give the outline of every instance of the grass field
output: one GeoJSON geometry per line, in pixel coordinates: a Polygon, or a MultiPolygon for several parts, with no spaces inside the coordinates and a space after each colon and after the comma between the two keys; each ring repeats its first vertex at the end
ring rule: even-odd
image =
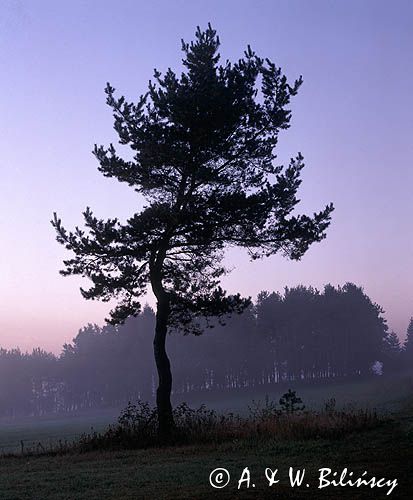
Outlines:
{"type": "Polygon", "coordinates": [[[0,420],[0,454],[12,453],[21,451],[21,440],[24,444],[24,449],[35,448],[39,442],[45,447],[56,444],[60,440],[74,440],[83,433],[87,433],[93,430],[99,431],[115,421],[119,412],[116,410],[101,411],[103,410],[68,416],[33,418],[25,418],[13,420],[0,420]]]}
{"type": "MultiPolygon", "coordinates": [[[[413,404],[412,379],[406,377],[393,380],[382,379],[360,383],[327,385],[320,387],[300,387],[297,392],[313,407],[334,396],[339,404],[354,403],[359,406],[371,406],[392,416],[393,420],[376,429],[352,434],[340,439],[292,440],[284,440],[275,438],[233,441],[220,444],[130,451],[106,452],[53,456],[30,457],[24,456],[0,458],[0,500],[108,500],[166,499],[248,498],[260,500],[267,498],[287,499],[292,498],[324,499],[346,498],[350,499],[367,498],[413,498],[412,466],[413,462],[413,404]],[[344,467],[354,472],[354,477],[366,471],[371,476],[397,479],[399,483],[390,496],[386,495],[388,488],[348,487],[332,487],[317,489],[318,470],[322,467],[328,467],[341,473],[344,467]],[[214,490],[209,483],[209,472],[218,467],[227,468],[232,478],[226,488],[214,490]],[[306,486],[291,488],[288,479],[289,466],[306,470],[306,486]],[[251,471],[250,488],[237,489],[237,483],[245,466],[251,471]],[[269,488],[264,472],[267,467],[278,470],[279,483],[269,488]]],[[[64,420],[60,422],[45,420],[30,429],[31,434],[36,440],[50,432],[63,435],[81,428],[81,417],[76,421],[64,420]]],[[[229,409],[245,406],[251,398],[251,394],[240,395],[227,403],[229,409]]],[[[24,423],[22,428],[1,426],[2,439],[9,439],[24,430],[24,423]]],[[[87,429],[112,418],[109,413],[88,417],[87,429]]],[[[258,399],[263,396],[255,394],[253,398],[258,399]]]]}

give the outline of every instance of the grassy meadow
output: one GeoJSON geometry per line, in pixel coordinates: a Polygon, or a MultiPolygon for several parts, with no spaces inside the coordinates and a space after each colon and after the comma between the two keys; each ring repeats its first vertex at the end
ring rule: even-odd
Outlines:
{"type": "MultiPolygon", "coordinates": [[[[284,438],[279,436],[247,438],[211,444],[123,451],[106,451],[57,455],[1,457],[0,462],[0,500],[105,500],[170,499],[247,498],[260,500],[264,498],[352,499],[365,498],[413,498],[413,484],[411,476],[413,460],[413,377],[399,377],[391,380],[383,378],[359,382],[298,386],[291,385],[309,407],[320,407],[326,400],[334,397],[339,406],[351,405],[374,408],[381,414],[386,415],[386,421],[379,427],[352,433],[335,439],[319,438],[314,439],[284,438]],[[356,476],[367,470],[370,476],[398,479],[398,485],[390,495],[386,495],[388,488],[348,487],[332,487],[318,489],[318,468],[328,467],[340,474],[345,466],[356,476]],[[209,474],[217,467],[225,467],[231,475],[230,483],[223,489],[213,489],[209,483],[209,474]],[[289,467],[306,469],[306,482],[300,487],[291,488],[288,478],[289,467]],[[279,483],[269,487],[264,472],[267,467],[278,471],[279,483]],[[251,472],[250,489],[244,481],[242,489],[237,490],[237,482],[246,466],[251,472]]],[[[64,439],[93,427],[98,430],[112,421],[116,413],[108,411],[93,415],[12,423],[0,423],[0,444],[17,442],[25,436],[47,443],[47,438],[64,439]]],[[[212,396],[203,400],[209,407],[239,411],[250,405],[252,394],[238,393],[229,402],[212,396]]],[[[279,387],[273,394],[269,391],[253,395],[254,400],[263,399],[266,393],[276,401],[284,389],[279,387]]]]}

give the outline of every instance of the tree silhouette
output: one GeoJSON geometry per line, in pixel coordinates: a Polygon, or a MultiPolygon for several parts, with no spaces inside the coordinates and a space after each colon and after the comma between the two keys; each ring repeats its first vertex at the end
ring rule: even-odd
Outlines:
{"type": "Polygon", "coordinates": [[[402,367],[400,361],[401,348],[400,341],[397,335],[394,331],[390,331],[383,340],[382,351],[384,358],[384,373],[393,372],[401,369],[402,367]]]}
{"type": "Polygon", "coordinates": [[[115,127],[121,144],[130,146],[133,152],[132,160],[121,159],[112,144],[107,148],[95,146],[94,153],[100,164],[99,169],[104,175],[126,183],[145,198],[146,206],[122,224],[117,219],[99,220],[88,207],[83,213],[87,230],[66,231],[56,213],[52,222],[57,232],[57,240],[76,255],[65,262],[64,275],[78,274],[87,277],[93,282],[89,290],[81,290],[85,299],[118,300],[117,306],[111,311],[110,322],[119,323],[140,311],[139,298],[151,287],[157,301],[154,352],[159,380],[157,403],[160,434],[167,437],[173,424],[170,398],[172,377],[165,345],[167,329],[178,328],[185,333],[201,334],[203,324],[200,320],[242,311],[251,302],[237,295],[228,296],[219,285],[220,279],[227,271],[222,265],[223,250],[228,246],[239,246],[247,249],[251,258],[256,259],[280,252],[293,259],[300,259],[311,243],[323,240],[330,221],[332,204],[312,216],[292,214],[296,206],[303,158],[299,153],[286,168],[274,165],[279,130],[289,128],[291,113],[287,107],[302,83],[301,77],[291,85],[271,60],[259,58],[249,46],[242,59],[235,63],[219,64],[219,39],[210,25],[205,31],[197,29],[194,41],[189,44],[182,42],[184,72],[178,77],[170,68],[163,76],[157,69],[147,91],[136,104],[127,102],[124,97],[116,98],[114,87],[106,86],[107,103],[113,110],[115,127]]]}
{"type": "Polygon", "coordinates": [[[411,317],[408,325],[406,338],[403,345],[403,350],[406,363],[407,367],[410,369],[412,365],[413,359],[413,317],[411,317]]]}

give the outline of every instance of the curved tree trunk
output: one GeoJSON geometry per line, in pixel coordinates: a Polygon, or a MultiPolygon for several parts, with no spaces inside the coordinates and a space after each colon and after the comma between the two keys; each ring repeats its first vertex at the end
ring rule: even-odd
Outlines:
{"type": "Polygon", "coordinates": [[[169,311],[169,299],[164,293],[162,298],[158,298],[157,305],[155,334],[154,341],[154,353],[158,376],[159,383],[158,384],[156,399],[159,425],[159,435],[162,441],[167,441],[170,437],[174,426],[171,401],[172,377],[170,363],[166,350],[166,339],[169,311]]]}

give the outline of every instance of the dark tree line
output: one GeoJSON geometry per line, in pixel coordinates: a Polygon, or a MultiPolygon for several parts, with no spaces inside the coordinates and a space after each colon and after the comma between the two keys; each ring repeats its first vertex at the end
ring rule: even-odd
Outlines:
{"type": "MultiPolygon", "coordinates": [[[[341,377],[360,377],[372,374],[372,366],[377,361],[382,362],[384,375],[413,365],[413,318],[410,323],[406,340],[402,347],[395,332],[389,332],[381,308],[370,300],[359,287],[349,283],[341,287],[326,286],[322,292],[310,287],[286,288],[283,294],[263,292],[258,295],[257,301],[242,314],[230,317],[225,325],[217,325],[212,330],[205,325],[205,332],[198,338],[174,330],[167,340],[175,375],[174,394],[181,397],[205,391],[229,391],[295,380],[317,380],[341,377]]],[[[152,334],[156,317],[151,308],[147,307],[137,317],[128,319],[122,326],[106,325],[102,327],[90,324],[81,329],[72,343],[64,345],[59,358],[37,348],[30,354],[15,350],[0,349],[0,415],[12,416],[76,411],[89,408],[120,407],[135,398],[149,400],[154,398],[157,380],[155,363],[152,354],[152,334]]]]}

